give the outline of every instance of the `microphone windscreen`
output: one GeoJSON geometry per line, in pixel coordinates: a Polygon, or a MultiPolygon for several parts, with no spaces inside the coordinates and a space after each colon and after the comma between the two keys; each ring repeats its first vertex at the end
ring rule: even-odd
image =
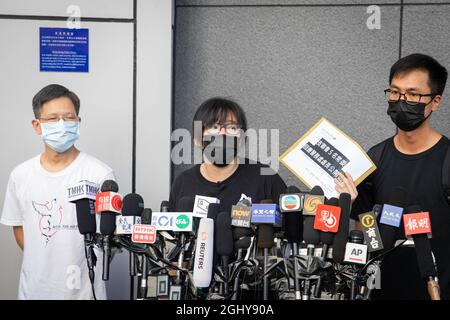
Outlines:
{"type": "Polygon", "coordinates": [[[373,207],[372,211],[375,216],[377,219],[378,222],[379,220],[380,214],[382,210],[382,207],[384,207],[380,204],[375,204],[373,207]]]}
{"type": "Polygon", "coordinates": [[[247,206],[251,206],[251,202],[247,199],[243,199],[239,201],[238,204],[247,206]]]}
{"type": "Polygon", "coordinates": [[[102,183],[101,188],[101,192],[115,192],[117,193],[119,189],[118,185],[115,181],[111,180],[106,180],[102,183]]]}
{"type": "Polygon", "coordinates": [[[95,205],[95,201],[90,199],[81,199],[75,202],[76,206],[77,221],[79,232],[84,235],[87,234],[96,234],[96,224],[95,205]]]}
{"type": "Polygon", "coordinates": [[[141,215],[141,223],[144,224],[151,225],[152,223],[152,209],[148,208],[144,208],[141,215]]]}
{"type": "Polygon", "coordinates": [[[195,199],[191,197],[186,196],[181,198],[180,198],[177,203],[176,211],[181,212],[191,212],[193,211],[194,203],[195,199]]]}
{"type": "MultiPolygon", "coordinates": [[[[331,232],[319,232],[320,241],[322,244],[331,245],[332,245],[334,238],[335,234],[331,232]]],[[[338,199],[333,197],[325,201],[325,205],[326,204],[334,206],[339,206],[339,202],[338,199]]]]}
{"type": "Polygon", "coordinates": [[[236,250],[242,249],[246,249],[250,247],[251,242],[251,238],[249,237],[245,237],[236,241],[234,245],[236,250]]]}
{"type": "Polygon", "coordinates": [[[437,277],[437,272],[434,263],[432,253],[431,245],[429,240],[426,234],[419,234],[417,235],[413,235],[413,237],[418,265],[420,273],[422,278],[427,279],[430,277],[437,277]]]}
{"type": "Polygon", "coordinates": [[[101,214],[100,223],[100,233],[103,235],[113,235],[116,228],[116,214],[111,212],[104,212],[101,214]]]}
{"type": "Polygon", "coordinates": [[[285,235],[288,242],[293,243],[297,243],[302,242],[304,236],[303,217],[301,211],[297,212],[288,212],[284,214],[285,222],[284,227],[285,231],[285,235]]]}
{"type": "Polygon", "coordinates": [[[250,228],[238,227],[234,227],[233,230],[233,239],[236,241],[244,237],[249,237],[253,235],[253,230],[250,228]]]}
{"type": "Polygon", "coordinates": [[[212,219],[216,222],[217,217],[220,212],[220,204],[218,203],[210,203],[208,207],[207,216],[208,218],[212,219]]]}
{"type": "MultiPolygon", "coordinates": [[[[434,264],[431,245],[428,236],[425,234],[412,235],[414,243],[417,260],[420,274],[422,278],[427,279],[430,277],[437,277],[437,272],[434,264]]],[[[422,212],[422,208],[418,205],[412,205],[405,208],[405,214],[418,213],[422,212]]]]}
{"type": "Polygon", "coordinates": [[[331,198],[327,200],[326,199],[326,204],[334,206],[339,206],[339,200],[337,198],[333,197],[331,198]]]}
{"type": "Polygon", "coordinates": [[[258,230],[258,247],[261,248],[272,248],[274,245],[274,230],[273,225],[269,224],[260,224],[258,230]]]}
{"type": "Polygon", "coordinates": [[[134,193],[131,193],[126,195],[123,199],[122,208],[121,214],[124,216],[141,216],[142,212],[144,208],[144,201],[142,197],[138,194],[134,193]]]}
{"type": "Polygon", "coordinates": [[[234,251],[233,245],[234,247],[232,228],[231,223],[231,219],[230,215],[226,212],[222,212],[217,216],[217,220],[215,224],[215,245],[216,251],[219,256],[231,256],[234,251]]]}
{"type": "Polygon", "coordinates": [[[303,238],[306,244],[318,244],[320,240],[319,239],[319,234],[318,230],[314,229],[314,221],[315,217],[313,216],[304,216],[304,220],[303,222],[304,226],[303,231],[303,238]]]}
{"type": "MultiPolygon", "coordinates": [[[[291,243],[300,243],[303,239],[303,224],[302,211],[294,211],[292,212],[286,212],[284,215],[283,227],[287,241],[291,243]]],[[[286,188],[285,194],[300,193],[302,192],[295,186],[290,186],[286,188]]]]}
{"type": "Polygon", "coordinates": [[[295,193],[301,193],[300,189],[295,186],[291,186],[287,187],[285,192],[286,194],[295,193]]]}
{"type": "Polygon", "coordinates": [[[352,230],[351,232],[350,230],[349,241],[349,242],[353,243],[362,244],[364,243],[364,235],[362,231],[360,230],[352,230]]]}
{"type": "Polygon", "coordinates": [[[333,242],[333,250],[332,252],[333,256],[333,260],[338,263],[343,263],[345,256],[346,245],[348,241],[349,233],[349,223],[351,208],[351,198],[350,194],[346,193],[340,193],[338,202],[341,209],[341,214],[338,231],[335,236],[333,242]]]}
{"type": "Polygon", "coordinates": [[[311,189],[310,194],[313,195],[322,195],[323,197],[324,193],[323,189],[319,186],[315,186],[311,189]]]}
{"type": "Polygon", "coordinates": [[[169,212],[170,203],[167,201],[165,200],[161,202],[160,208],[160,212],[169,212]]]}

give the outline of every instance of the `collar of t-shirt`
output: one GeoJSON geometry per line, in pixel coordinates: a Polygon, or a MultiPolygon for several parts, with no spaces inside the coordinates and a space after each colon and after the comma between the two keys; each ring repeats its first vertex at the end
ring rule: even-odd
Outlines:
{"type": "Polygon", "coordinates": [[[201,173],[200,169],[200,165],[198,165],[195,171],[195,173],[202,183],[203,184],[211,187],[215,187],[227,185],[234,181],[240,174],[242,170],[242,166],[245,164],[239,164],[237,168],[233,174],[226,179],[222,181],[217,182],[213,182],[206,179],[201,173]]]}
{"type": "Polygon", "coordinates": [[[438,150],[446,145],[446,140],[448,139],[444,136],[442,136],[438,142],[430,148],[422,152],[415,154],[405,154],[399,151],[395,146],[394,141],[394,137],[392,137],[389,141],[389,147],[393,150],[393,154],[397,157],[407,160],[417,160],[426,157],[437,150],[438,150]]]}
{"type": "Polygon", "coordinates": [[[40,161],[42,154],[36,157],[35,165],[36,167],[37,172],[38,172],[44,176],[52,178],[64,176],[69,173],[76,169],[85,157],[87,155],[83,152],[80,152],[74,160],[67,167],[62,170],[55,172],[50,172],[48,171],[42,166],[40,161]]]}

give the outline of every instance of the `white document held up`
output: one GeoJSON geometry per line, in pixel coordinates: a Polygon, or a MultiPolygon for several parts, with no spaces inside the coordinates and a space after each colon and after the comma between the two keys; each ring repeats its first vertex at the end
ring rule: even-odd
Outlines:
{"type": "Polygon", "coordinates": [[[317,185],[323,189],[326,198],[337,197],[338,193],[335,189],[335,184],[334,180],[340,172],[346,172],[350,173],[354,180],[356,186],[360,183],[377,168],[361,147],[352,139],[334,125],[324,118],[322,118],[310,129],[286,151],[279,158],[280,162],[284,165],[304,183],[310,189],[317,185]]]}

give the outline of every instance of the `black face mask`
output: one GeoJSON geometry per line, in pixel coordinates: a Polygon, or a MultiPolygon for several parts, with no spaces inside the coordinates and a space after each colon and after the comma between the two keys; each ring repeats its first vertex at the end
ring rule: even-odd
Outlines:
{"type": "Polygon", "coordinates": [[[416,129],[431,115],[431,111],[427,117],[424,116],[424,111],[427,104],[423,103],[419,103],[415,105],[411,105],[407,104],[405,100],[400,100],[396,102],[389,102],[387,113],[391,117],[392,121],[396,124],[398,128],[404,131],[411,131],[416,129]]]}
{"type": "Polygon", "coordinates": [[[228,165],[237,157],[238,151],[239,137],[235,136],[219,135],[205,135],[203,138],[203,153],[210,162],[215,165],[219,167],[224,167],[228,165]]]}

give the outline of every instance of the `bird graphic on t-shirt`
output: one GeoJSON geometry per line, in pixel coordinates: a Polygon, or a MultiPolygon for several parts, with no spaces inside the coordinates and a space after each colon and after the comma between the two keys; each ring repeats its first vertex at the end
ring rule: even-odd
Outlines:
{"type": "Polygon", "coordinates": [[[39,228],[42,236],[44,236],[46,240],[46,246],[51,238],[58,230],[54,227],[61,224],[62,216],[62,206],[57,206],[57,199],[52,199],[54,200],[44,202],[44,204],[32,201],[33,209],[38,213],[39,217],[39,228]]]}

